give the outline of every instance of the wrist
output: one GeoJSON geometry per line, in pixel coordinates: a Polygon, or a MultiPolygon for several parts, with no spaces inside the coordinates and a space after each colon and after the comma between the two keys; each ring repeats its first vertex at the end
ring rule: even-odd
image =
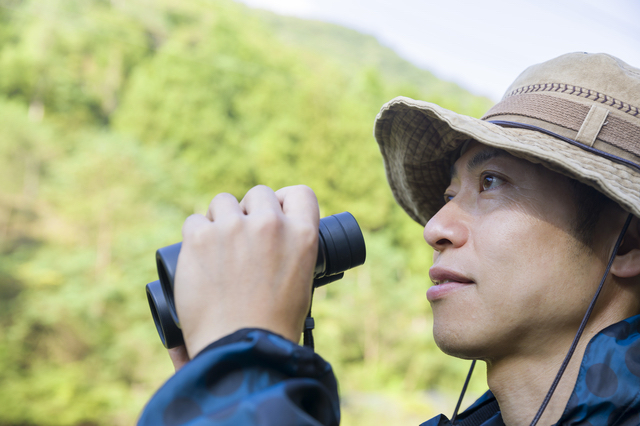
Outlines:
{"type": "Polygon", "coordinates": [[[226,323],[220,327],[202,327],[202,329],[194,330],[191,332],[187,332],[183,329],[186,348],[191,359],[207,347],[216,342],[243,329],[260,329],[280,336],[296,344],[300,343],[303,329],[303,322],[295,327],[280,324],[270,323],[263,321],[254,322],[246,321],[247,322],[226,323]]]}

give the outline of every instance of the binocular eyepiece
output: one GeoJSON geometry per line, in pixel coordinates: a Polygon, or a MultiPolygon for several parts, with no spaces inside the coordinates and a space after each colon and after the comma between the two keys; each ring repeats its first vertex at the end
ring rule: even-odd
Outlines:
{"type": "MultiPolygon", "coordinates": [[[[363,264],[366,257],[366,251],[363,235],[355,218],[349,212],[345,212],[323,218],[319,221],[319,242],[318,253],[314,273],[314,287],[319,287],[342,278],[345,271],[363,264]]],[[[174,280],[178,258],[182,243],[178,243],[156,250],[156,258],[159,280],[147,284],[146,291],[149,304],[155,325],[163,344],[167,348],[172,348],[184,344],[173,296],[174,280]]]]}

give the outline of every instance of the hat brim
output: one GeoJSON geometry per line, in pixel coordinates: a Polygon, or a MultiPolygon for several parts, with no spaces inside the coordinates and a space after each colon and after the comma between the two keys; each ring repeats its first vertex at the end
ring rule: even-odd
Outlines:
{"type": "Polygon", "coordinates": [[[444,205],[443,194],[450,182],[450,169],[459,156],[462,145],[469,140],[474,140],[486,145],[507,151],[513,155],[535,163],[539,163],[550,169],[594,187],[619,204],[626,210],[640,218],[640,172],[632,168],[593,154],[562,140],[535,130],[508,128],[450,111],[435,104],[403,97],[398,97],[385,104],[375,119],[374,133],[384,159],[388,182],[397,201],[414,220],[423,225],[444,205]]]}

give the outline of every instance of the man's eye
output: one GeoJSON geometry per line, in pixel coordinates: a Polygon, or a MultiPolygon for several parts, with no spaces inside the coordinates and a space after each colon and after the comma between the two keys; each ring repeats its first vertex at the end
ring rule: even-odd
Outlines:
{"type": "Polygon", "coordinates": [[[499,177],[492,175],[486,175],[482,177],[481,187],[482,191],[484,191],[496,188],[503,184],[505,181],[499,177]]]}
{"type": "Polygon", "coordinates": [[[453,195],[445,194],[444,195],[444,202],[445,204],[452,200],[454,197],[453,195]]]}

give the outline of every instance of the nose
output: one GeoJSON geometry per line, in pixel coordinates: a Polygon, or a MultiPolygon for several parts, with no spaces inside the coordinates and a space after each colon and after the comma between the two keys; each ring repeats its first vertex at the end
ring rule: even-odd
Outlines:
{"type": "Polygon", "coordinates": [[[437,252],[441,252],[448,248],[454,248],[463,246],[467,241],[469,237],[469,228],[465,213],[455,201],[451,201],[446,204],[429,220],[424,229],[424,240],[437,252]]]}

